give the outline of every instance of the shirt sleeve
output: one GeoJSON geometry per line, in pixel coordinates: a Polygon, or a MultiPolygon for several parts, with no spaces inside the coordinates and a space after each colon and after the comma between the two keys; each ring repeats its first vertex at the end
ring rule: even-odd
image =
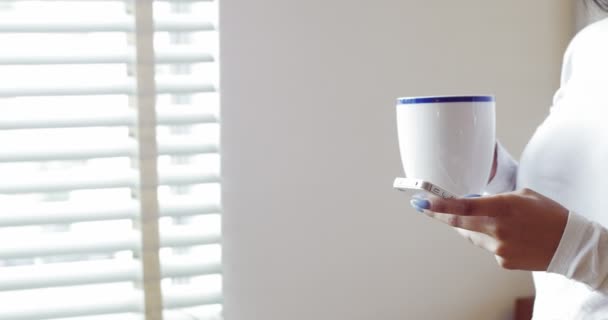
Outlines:
{"type": "Polygon", "coordinates": [[[582,216],[570,211],[567,223],[561,240],[549,266],[547,272],[556,273],[585,284],[597,291],[608,294],[608,255],[604,254],[608,251],[608,230],[599,224],[588,220],[582,216]]]}
{"type": "Polygon", "coordinates": [[[496,173],[493,179],[489,182],[484,191],[488,194],[495,194],[513,191],[516,186],[516,181],[518,166],[518,164],[499,141],[496,145],[497,159],[497,166],[496,173]]]}

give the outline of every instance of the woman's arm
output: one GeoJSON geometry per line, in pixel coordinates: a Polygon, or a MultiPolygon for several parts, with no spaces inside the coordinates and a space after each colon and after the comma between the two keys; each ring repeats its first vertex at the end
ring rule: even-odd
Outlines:
{"type": "Polygon", "coordinates": [[[515,269],[556,273],[585,284],[603,294],[608,295],[608,230],[599,224],[588,220],[582,216],[568,210],[556,202],[529,189],[479,198],[444,199],[436,197],[415,200],[412,204],[419,209],[423,209],[426,214],[451,226],[479,233],[484,237],[471,237],[469,232],[464,234],[475,244],[494,254],[499,264],[506,269],[515,269]]]}
{"type": "Polygon", "coordinates": [[[548,272],[557,273],[590,286],[593,289],[608,295],[608,230],[599,224],[591,221],[571,211],[562,238],[550,264],[547,269],[548,272]]]}

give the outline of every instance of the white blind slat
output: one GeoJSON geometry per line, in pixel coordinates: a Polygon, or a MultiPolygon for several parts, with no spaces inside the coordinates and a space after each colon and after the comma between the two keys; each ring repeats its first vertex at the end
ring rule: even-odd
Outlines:
{"type": "MultiPolygon", "coordinates": [[[[0,319],[21,320],[35,320],[109,314],[136,312],[140,312],[143,307],[141,299],[138,291],[134,290],[131,292],[120,292],[110,297],[82,297],[78,303],[71,301],[62,301],[51,303],[39,302],[34,309],[29,301],[25,301],[20,305],[16,306],[13,304],[0,309],[0,319]]],[[[222,303],[222,296],[220,290],[211,291],[198,289],[199,290],[170,290],[164,294],[165,300],[165,307],[172,309],[195,306],[217,304],[222,303]]]]}
{"type": "MultiPolygon", "coordinates": [[[[154,0],[155,2],[180,3],[188,3],[207,2],[213,2],[218,0],[154,0]]],[[[82,2],[82,0],[46,0],[48,1],[52,1],[71,2],[82,2]]],[[[100,1],[109,2],[123,2],[126,0],[102,0],[100,1]]],[[[9,1],[16,2],[20,2],[33,1],[31,0],[11,0],[9,1]]]]}
{"type": "MultiPolygon", "coordinates": [[[[131,170],[123,172],[114,172],[102,175],[91,172],[80,172],[56,174],[42,174],[32,177],[25,177],[18,181],[0,181],[0,193],[9,194],[37,193],[92,189],[121,188],[137,188],[138,175],[136,171],[131,170]]],[[[173,170],[170,172],[161,173],[160,180],[160,185],[184,185],[193,184],[216,183],[221,182],[217,173],[203,173],[198,170],[173,170]]]]}
{"type": "MultiPolygon", "coordinates": [[[[140,264],[137,260],[127,261],[109,261],[91,261],[48,264],[20,267],[12,267],[0,273],[0,291],[56,287],[115,282],[135,281],[141,278],[140,264]]],[[[221,266],[219,258],[213,261],[201,261],[190,258],[185,259],[176,257],[162,262],[162,274],[163,278],[200,276],[221,273],[221,266]]]]}
{"type": "MultiPolygon", "coordinates": [[[[184,3],[209,2],[216,2],[219,0],[154,0],[158,3],[159,2],[178,3],[184,3]]],[[[125,1],[123,0],[108,0],[111,1],[125,1]]],[[[67,0],[70,1],[81,1],[79,0],[67,0]]],[[[22,0],[18,0],[16,1],[20,1],[22,0]]]]}
{"type": "MultiPolygon", "coordinates": [[[[135,219],[138,214],[138,210],[137,203],[133,201],[120,205],[112,205],[99,208],[90,206],[90,204],[75,205],[72,203],[55,203],[30,205],[30,207],[12,207],[4,208],[0,207],[0,227],[12,227],[68,223],[96,221],[118,220],[127,219],[135,219]]],[[[217,202],[205,202],[193,196],[182,196],[177,200],[161,202],[160,209],[160,213],[162,217],[185,217],[208,214],[215,214],[221,212],[221,205],[217,202]]]]}
{"type": "Polygon", "coordinates": [[[165,306],[170,309],[181,308],[208,304],[218,304],[224,302],[220,290],[209,292],[209,290],[195,289],[188,290],[186,289],[170,289],[163,292],[165,306]]]}
{"type": "MultiPolygon", "coordinates": [[[[122,17],[113,17],[111,19],[79,21],[51,20],[47,21],[35,20],[17,20],[5,19],[0,21],[0,33],[79,33],[102,32],[135,32],[135,27],[133,18],[128,16],[122,17]]],[[[215,27],[212,23],[193,18],[177,16],[179,17],[168,17],[155,21],[155,31],[177,32],[215,31],[215,27]]]]}
{"type": "MultiPolygon", "coordinates": [[[[18,116],[8,116],[0,118],[0,130],[29,129],[72,128],[99,127],[122,126],[133,126],[136,122],[136,113],[128,111],[123,111],[122,113],[104,114],[99,114],[93,115],[82,112],[78,114],[62,115],[45,115],[41,116],[33,114],[26,116],[22,115],[18,116]]],[[[217,123],[218,119],[216,115],[202,111],[194,110],[181,110],[176,106],[168,106],[164,107],[160,107],[157,116],[158,125],[185,125],[211,123],[217,123]]]]}
{"type": "MultiPolygon", "coordinates": [[[[97,158],[126,157],[132,157],[137,155],[137,144],[133,141],[125,141],[127,142],[113,144],[105,146],[47,146],[29,146],[24,150],[10,150],[0,154],[0,162],[20,162],[43,161],[76,160],[81,160],[97,158]]],[[[159,143],[159,147],[158,151],[159,155],[189,155],[213,153],[217,153],[219,149],[216,144],[203,144],[195,142],[189,142],[159,143]]]]}
{"type": "MultiPolygon", "coordinates": [[[[109,236],[107,235],[88,235],[73,233],[54,235],[41,235],[33,239],[18,243],[12,243],[6,242],[0,243],[0,259],[10,259],[25,258],[35,256],[39,257],[81,254],[104,253],[110,253],[122,251],[136,251],[141,249],[141,245],[139,239],[139,232],[134,231],[109,236]]],[[[183,247],[216,244],[220,243],[220,237],[219,230],[208,233],[204,233],[198,228],[188,226],[167,228],[161,235],[161,247],[183,247]]]]}
{"type": "MultiPolygon", "coordinates": [[[[0,54],[0,65],[35,65],[50,64],[54,65],[61,64],[102,64],[125,63],[136,63],[134,55],[126,52],[110,52],[106,53],[92,52],[81,52],[77,54],[71,52],[51,54],[47,53],[34,53],[30,52],[10,53],[4,52],[0,54]]],[[[179,49],[181,50],[161,51],[156,54],[156,61],[158,64],[181,63],[195,63],[214,62],[215,58],[210,53],[201,53],[200,51],[179,49]]]]}
{"type": "MultiPolygon", "coordinates": [[[[46,83],[42,85],[31,85],[11,86],[7,84],[0,87],[0,98],[7,97],[64,96],[101,95],[132,95],[136,93],[136,83],[132,80],[130,81],[115,81],[105,84],[100,81],[89,84],[84,83],[74,83],[60,84],[46,83]]],[[[168,80],[161,79],[157,81],[157,94],[174,94],[205,93],[216,92],[214,84],[205,84],[196,79],[182,79],[185,77],[175,77],[174,79],[168,80]]]]}
{"type": "Polygon", "coordinates": [[[137,312],[141,310],[141,305],[140,292],[134,290],[130,292],[118,292],[111,297],[97,297],[95,300],[88,297],[79,298],[79,303],[72,303],[67,301],[51,304],[41,301],[36,303],[36,308],[27,307],[28,303],[25,301],[17,307],[13,305],[7,306],[0,309],[0,319],[23,320],[41,320],[82,316],[137,312]]]}

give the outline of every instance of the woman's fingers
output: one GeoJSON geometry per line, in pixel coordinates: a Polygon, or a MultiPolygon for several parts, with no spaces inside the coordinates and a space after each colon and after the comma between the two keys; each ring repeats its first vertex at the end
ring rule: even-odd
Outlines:
{"type": "Polygon", "coordinates": [[[498,245],[498,241],[494,238],[486,234],[480,233],[458,228],[454,229],[462,236],[468,240],[476,246],[486,250],[490,252],[496,252],[498,245]]]}
{"type": "Polygon", "coordinates": [[[454,215],[465,216],[487,216],[492,217],[502,215],[508,212],[508,202],[501,196],[486,196],[488,197],[474,198],[447,199],[436,197],[430,197],[427,199],[414,198],[411,203],[417,210],[429,210],[434,212],[447,213],[454,215]]]}
{"type": "Polygon", "coordinates": [[[424,211],[427,215],[444,223],[453,227],[467,230],[485,234],[491,236],[495,236],[495,219],[491,217],[485,216],[465,216],[443,213],[436,212],[432,211],[424,211]]]}
{"type": "Polygon", "coordinates": [[[421,198],[416,197],[412,201],[412,205],[418,210],[444,223],[454,227],[462,235],[476,245],[492,253],[500,266],[506,269],[517,269],[535,271],[546,271],[560,243],[570,214],[568,209],[556,202],[532,190],[523,189],[518,191],[492,196],[477,198],[445,199],[435,197],[421,198]]]}

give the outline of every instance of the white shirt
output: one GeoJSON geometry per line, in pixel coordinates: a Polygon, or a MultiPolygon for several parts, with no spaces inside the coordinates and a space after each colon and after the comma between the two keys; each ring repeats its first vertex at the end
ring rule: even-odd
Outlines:
{"type": "Polygon", "coordinates": [[[560,88],[554,98],[554,102],[549,115],[536,131],[526,148],[518,165],[502,147],[498,147],[498,165],[497,174],[486,190],[491,193],[507,192],[515,189],[530,188],[558,202],[570,211],[568,222],[558,248],[546,272],[534,272],[536,295],[534,314],[535,320],[558,319],[608,319],[608,18],[588,26],[574,38],[565,54],[560,88]]]}

